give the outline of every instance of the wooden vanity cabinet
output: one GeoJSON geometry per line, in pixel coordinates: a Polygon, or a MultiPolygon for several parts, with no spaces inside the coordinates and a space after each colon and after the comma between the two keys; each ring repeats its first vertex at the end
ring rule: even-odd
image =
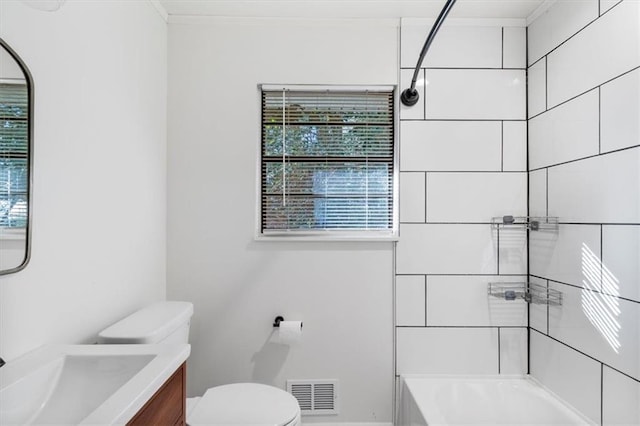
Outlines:
{"type": "Polygon", "coordinates": [[[127,424],[127,426],[147,426],[151,425],[182,426],[186,426],[186,363],[183,363],[176,371],[161,387],[127,424]]]}

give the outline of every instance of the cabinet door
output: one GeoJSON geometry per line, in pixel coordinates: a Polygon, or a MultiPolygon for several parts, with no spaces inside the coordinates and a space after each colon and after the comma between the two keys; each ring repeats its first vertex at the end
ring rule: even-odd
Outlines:
{"type": "Polygon", "coordinates": [[[168,426],[186,425],[185,414],[186,393],[185,389],[186,373],[186,364],[183,364],[162,386],[154,395],[126,425],[131,426],[166,425],[168,426]]]}

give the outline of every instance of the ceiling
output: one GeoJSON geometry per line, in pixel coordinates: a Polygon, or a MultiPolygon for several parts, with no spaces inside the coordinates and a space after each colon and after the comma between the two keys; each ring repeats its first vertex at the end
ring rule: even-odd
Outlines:
{"type": "MultiPolygon", "coordinates": [[[[383,18],[420,17],[435,18],[445,4],[445,0],[157,0],[170,16],[215,16],[238,17],[272,17],[295,18],[383,18]]],[[[532,16],[536,10],[552,0],[458,0],[449,14],[451,18],[514,18],[525,19],[532,16]]]]}

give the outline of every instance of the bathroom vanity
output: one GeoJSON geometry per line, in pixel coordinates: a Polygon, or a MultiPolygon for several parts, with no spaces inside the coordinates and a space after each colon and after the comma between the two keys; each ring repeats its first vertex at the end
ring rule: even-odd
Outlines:
{"type": "Polygon", "coordinates": [[[134,426],[159,425],[182,426],[186,425],[185,415],[186,387],[186,363],[183,363],[178,369],[161,387],[140,410],[127,425],[134,426]]]}
{"type": "Polygon", "coordinates": [[[7,363],[0,370],[0,425],[72,424],[79,425],[148,425],[153,424],[174,426],[185,424],[185,393],[186,361],[190,353],[190,346],[186,344],[165,344],[161,345],[47,345],[7,363]]]}

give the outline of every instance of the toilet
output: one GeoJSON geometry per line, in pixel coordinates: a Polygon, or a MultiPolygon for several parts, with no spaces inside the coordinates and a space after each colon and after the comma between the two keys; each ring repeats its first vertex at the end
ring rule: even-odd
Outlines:
{"type": "MultiPolygon", "coordinates": [[[[263,384],[251,383],[236,383],[209,388],[202,397],[187,398],[187,424],[191,426],[207,425],[214,426],[230,425],[245,426],[301,426],[300,407],[295,397],[281,389],[263,384]]],[[[190,302],[167,301],[153,304],[134,313],[100,332],[98,336],[98,344],[158,344],[187,343],[190,323],[193,312],[193,306],[190,302]]]]}

